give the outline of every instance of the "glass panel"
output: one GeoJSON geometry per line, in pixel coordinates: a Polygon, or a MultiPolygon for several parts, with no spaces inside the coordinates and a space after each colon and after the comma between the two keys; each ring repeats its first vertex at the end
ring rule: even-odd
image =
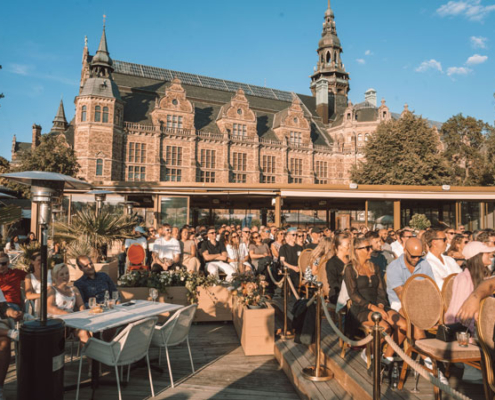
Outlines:
{"type": "MultiPolygon", "coordinates": [[[[73,215],[78,211],[89,207],[94,210],[96,205],[94,195],[88,194],[73,194],[72,197],[71,215],[73,215]]],[[[124,206],[119,204],[125,201],[125,197],[118,195],[107,195],[106,201],[103,204],[102,212],[118,215],[124,214],[124,206]]]]}
{"type": "Polygon", "coordinates": [[[368,201],[368,226],[373,229],[393,228],[394,222],[394,201],[368,201]]]}
{"type": "Polygon", "coordinates": [[[490,229],[494,229],[495,225],[495,203],[487,203],[486,223],[486,224],[485,228],[490,229]]]}
{"type": "Polygon", "coordinates": [[[481,204],[478,202],[469,202],[465,201],[461,203],[461,225],[464,225],[466,229],[472,231],[476,230],[481,229],[481,204]]]}
{"type": "Polygon", "coordinates": [[[188,198],[184,197],[161,197],[161,206],[160,221],[162,224],[167,223],[173,226],[181,227],[188,223],[188,198]]]}

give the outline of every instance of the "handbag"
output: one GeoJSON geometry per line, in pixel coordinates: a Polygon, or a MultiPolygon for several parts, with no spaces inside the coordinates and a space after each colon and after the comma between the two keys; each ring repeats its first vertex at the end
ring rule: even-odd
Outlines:
{"type": "Polygon", "coordinates": [[[451,342],[456,341],[456,332],[464,332],[468,329],[464,325],[458,322],[453,324],[442,324],[438,326],[436,338],[439,340],[446,342],[451,342]]]}

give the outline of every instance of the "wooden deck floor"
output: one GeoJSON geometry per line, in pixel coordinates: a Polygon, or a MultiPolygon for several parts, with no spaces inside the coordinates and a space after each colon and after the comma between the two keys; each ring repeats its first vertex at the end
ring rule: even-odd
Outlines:
{"type": "MultiPolygon", "coordinates": [[[[156,399],[194,400],[205,399],[229,399],[233,400],[268,399],[282,399],[295,400],[299,398],[289,381],[273,356],[244,356],[232,323],[210,323],[192,325],[190,342],[196,373],[192,374],[186,346],[178,346],[170,351],[175,388],[171,389],[164,353],[162,359],[163,373],[152,371],[156,399]]],[[[139,368],[131,372],[130,382],[122,391],[124,400],[137,400],[152,398],[146,368],[139,368]]],[[[111,383],[110,385],[101,385],[96,392],[95,399],[118,399],[114,373],[104,367],[102,380],[111,383]]],[[[70,363],[70,348],[66,357],[65,380],[66,385],[77,382],[78,359],[70,363]]],[[[15,367],[12,363],[5,385],[6,399],[11,400],[16,399],[16,382],[15,367]]],[[[90,399],[90,388],[81,389],[80,399],[90,399]]],[[[151,349],[150,354],[153,364],[157,365],[158,350],[151,349]]],[[[75,399],[75,391],[65,393],[65,400],[75,399]]],[[[87,377],[88,365],[84,360],[83,367],[83,377],[87,377]]]]}

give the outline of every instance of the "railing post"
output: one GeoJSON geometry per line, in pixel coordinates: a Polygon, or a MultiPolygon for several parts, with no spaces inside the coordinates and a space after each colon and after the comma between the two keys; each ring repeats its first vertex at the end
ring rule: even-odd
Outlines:
{"type": "Polygon", "coordinates": [[[320,282],[316,283],[318,289],[317,294],[317,299],[315,323],[316,338],[315,349],[315,366],[309,367],[303,369],[302,374],[306,379],[313,381],[327,381],[332,379],[334,375],[326,366],[321,366],[321,309],[322,305],[321,301],[322,289],[323,284],[320,282]]]}
{"type": "Polygon", "coordinates": [[[374,381],[373,394],[373,400],[379,400],[381,396],[381,390],[380,386],[381,382],[381,330],[384,329],[379,326],[382,319],[382,315],[378,312],[372,313],[372,319],[374,323],[373,332],[373,342],[374,372],[373,377],[374,381]]]}
{"type": "Polygon", "coordinates": [[[288,313],[289,291],[289,287],[288,278],[289,274],[287,266],[284,266],[283,269],[284,280],[283,291],[283,299],[284,319],[284,323],[283,332],[280,338],[285,340],[289,340],[294,338],[294,334],[288,331],[288,313]]]}

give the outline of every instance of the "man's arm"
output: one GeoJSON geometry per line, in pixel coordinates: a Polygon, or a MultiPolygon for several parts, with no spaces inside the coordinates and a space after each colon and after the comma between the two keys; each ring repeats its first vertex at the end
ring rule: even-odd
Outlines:
{"type": "Polygon", "coordinates": [[[6,302],[2,302],[1,304],[0,302],[0,314],[2,318],[11,318],[17,321],[18,320],[22,319],[23,315],[22,311],[17,311],[9,307],[8,306],[6,302]]]}
{"type": "Polygon", "coordinates": [[[403,286],[399,286],[393,289],[397,295],[400,301],[402,302],[402,298],[401,298],[403,290],[403,286]]]}
{"type": "Polygon", "coordinates": [[[207,260],[207,262],[216,260],[217,255],[216,254],[210,255],[208,251],[209,250],[204,250],[203,253],[203,257],[206,262],[207,260]]]}
{"type": "Polygon", "coordinates": [[[477,321],[481,300],[493,294],[495,290],[495,278],[491,278],[481,283],[477,288],[467,299],[463,304],[455,317],[464,323],[469,323],[474,317],[477,321]]]}

